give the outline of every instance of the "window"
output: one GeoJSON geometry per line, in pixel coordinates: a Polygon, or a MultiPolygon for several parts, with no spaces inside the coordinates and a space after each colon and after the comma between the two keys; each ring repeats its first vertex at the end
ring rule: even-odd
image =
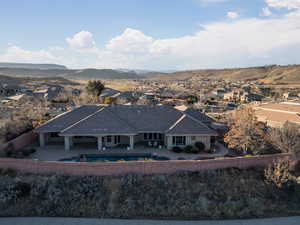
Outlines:
{"type": "Polygon", "coordinates": [[[194,141],[196,140],[196,137],[195,136],[191,136],[191,140],[194,141]]]}
{"type": "Polygon", "coordinates": [[[148,138],[148,137],[147,133],[144,133],[144,140],[147,140],[148,138]]]}
{"type": "Polygon", "coordinates": [[[120,142],[120,136],[114,136],[114,144],[119,144],[120,142]]]}
{"type": "Polygon", "coordinates": [[[157,140],[157,133],[154,133],[153,135],[153,139],[156,140],[157,140]]]}
{"type": "Polygon", "coordinates": [[[106,142],[109,143],[113,142],[112,141],[112,136],[107,136],[106,138],[106,142]]]}
{"type": "Polygon", "coordinates": [[[148,134],[149,140],[152,140],[152,133],[150,133],[148,134]]]}
{"type": "Polygon", "coordinates": [[[172,140],[173,141],[173,145],[177,146],[178,145],[185,145],[186,143],[186,137],[184,136],[174,136],[172,140]]]}
{"type": "Polygon", "coordinates": [[[162,140],[162,135],[163,134],[159,133],[159,140],[162,140]]]}

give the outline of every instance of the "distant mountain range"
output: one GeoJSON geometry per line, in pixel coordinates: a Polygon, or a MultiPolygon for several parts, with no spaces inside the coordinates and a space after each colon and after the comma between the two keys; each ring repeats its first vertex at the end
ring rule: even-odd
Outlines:
{"type": "Polygon", "coordinates": [[[14,63],[0,63],[0,75],[3,75],[19,77],[39,77],[43,78],[48,77],[61,77],[69,79],[144,79],[167,80],[186,80],[195,77],[199,77],[217,79],[223,79],[231,81],[248,80],[252,80],[261,81],[267,83],[300,83],[300,65],[294,65],[282,66],[274,65],[246,68],[222,69],[208,69],[184,71],[179,71],[175,72],[171,71],[167,72],[144,70],[118,69],[69,69],[62,65],[50,64],[36,64],[14,63]]]}
{"type": "Polygon", "coordinates": [[[50,69],[67,69],[67,67],[62,65],[52,64],[39,64],[21,63],[1,63],[0,61],[0,68],[16,68],[33,69],[47,70],[50,69]]]}

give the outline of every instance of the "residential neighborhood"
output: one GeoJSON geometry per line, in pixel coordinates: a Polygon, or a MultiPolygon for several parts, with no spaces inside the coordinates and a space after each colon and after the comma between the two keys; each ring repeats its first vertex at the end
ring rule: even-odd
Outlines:
{"type": "Polygon", "coordinates": [[[224,0],[155,0],[99,1],[45,0],[41,1],[3,0],[1,4],[0,23],[1,30],[0,41],[0,225],[71,224],[186,225],[190,224],[229,225],[241,224],[274,225],[300,225],[300,60],[298,56],[300,48],[300,0],[264,0],[246,1],[224,0]]]}

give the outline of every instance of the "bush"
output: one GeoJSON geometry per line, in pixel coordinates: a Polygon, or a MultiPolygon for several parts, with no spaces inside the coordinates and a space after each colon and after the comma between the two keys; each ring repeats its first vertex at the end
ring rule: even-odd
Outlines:
{"type": "Polygon", "coordinates": [[[269,166],[264,172],[265,178],[267,183],[272,184],[278,188],[281,189],[286,187],[292,182],[296,179],[292,174],[292,170],[293,172],[295,167],[295,162],[291,160],[287,160],[281,159],[277,161],[273,163],[275,164],[269,166]]]}
{"type": "Polygon", "coordinates": [[[192,153],[193,150],[193,146],[192,145],[189,145],[185,146],[183,151],[186,153],[192,153]]]}
{"type": "Polygon", "coordinates": [[[195,146],[199,151],[204,151],[205,149],[205,144],[201,142],[197,142],[196,141],[195,146]]]}
{"type": "Polygon", "coordinates": [[[172,148],[172,151],[176,153],[180,153],[184,151],[180,148],[181,147],[175,146],[172,148]]]}

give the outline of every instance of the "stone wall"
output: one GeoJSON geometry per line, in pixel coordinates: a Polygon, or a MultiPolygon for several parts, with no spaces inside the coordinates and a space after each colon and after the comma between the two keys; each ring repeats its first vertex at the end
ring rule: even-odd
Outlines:
{"type": "Polygon", "coordinates": [[[9,168],[24,172],[39,174],[55,174],[72,175],[83,176],[87,175],[102,176],[107,176],[131,174],[171,174],[176,172],[193,171],[200,171],[230,168],[237,168],[266,167],[277,159],[281,158],[300,159],[300,157],[296,157],[289,154],[275,154],[277,155],[272,155],[249,157],[230,158],[226,159],[204,160],[199,161],[195,160],[181,160],[159,161],[111,162],[54,162],[48,162],[22,159],[0,158],[0,168],[9,168]]]}

